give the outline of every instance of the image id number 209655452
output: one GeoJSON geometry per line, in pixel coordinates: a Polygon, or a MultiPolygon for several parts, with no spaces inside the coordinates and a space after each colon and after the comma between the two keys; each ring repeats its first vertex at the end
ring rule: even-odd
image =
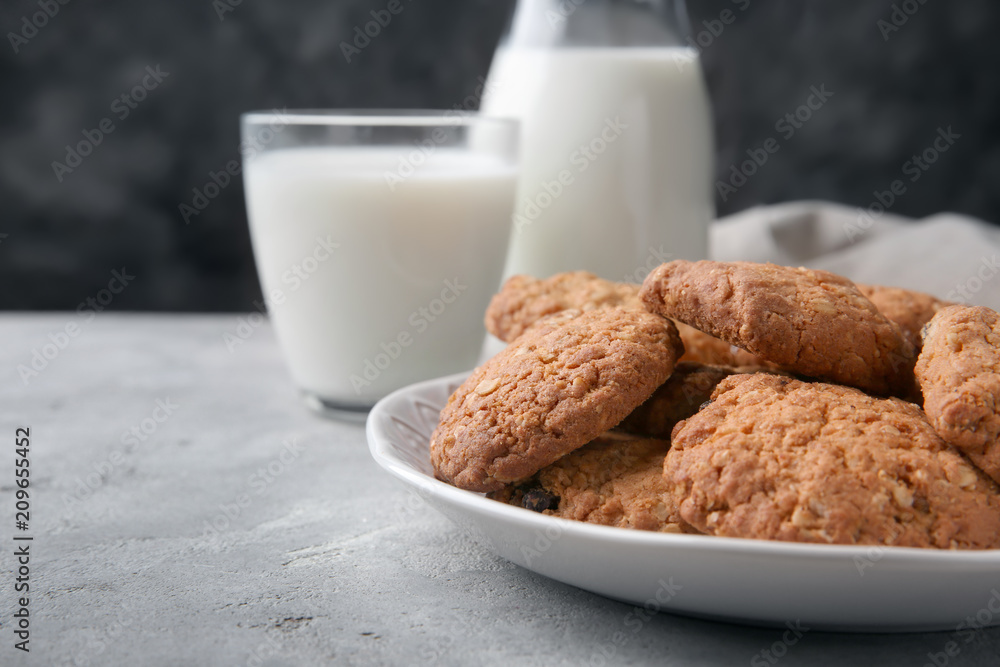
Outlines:
{"type": "Polygon", "coordinates": [[[30,461],[29,457],[30,443],[30,428],[22,427],[15,430],[15,482],[14,487],[15,517],[14,552],[15,560],[13,589],[16,597],[14,606],[16,610],[11,623],[14,635],[14,648],[29,653],[30,627],[29,597],[30,587],[30,546],[33,539],[29,532],[30,526],[30,461]]]}

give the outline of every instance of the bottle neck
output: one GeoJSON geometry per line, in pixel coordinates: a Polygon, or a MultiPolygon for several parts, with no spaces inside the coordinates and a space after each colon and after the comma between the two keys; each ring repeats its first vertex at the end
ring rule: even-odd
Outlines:
{"type": "Polygon", "coordinates": [[[519,0],[506,34],[500,46],[509,47],[548,48],[571,47],[622,47],[685,46],[691,32],[684,0],[519,0]]]}

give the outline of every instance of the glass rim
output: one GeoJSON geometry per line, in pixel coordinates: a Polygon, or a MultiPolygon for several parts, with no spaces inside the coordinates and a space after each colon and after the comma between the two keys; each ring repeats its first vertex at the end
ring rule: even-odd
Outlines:
{"type": "Polygon", "coordinates": [[[516,128],[519,122],[517,118],[484,114],[478,111],[453,110],[410,109],[274,109],[249,111],[240,114],[240,123],[261,124],[279,122],[283,125],[346,126],[427,127],[446,126],[466,126],[493,123],[516,128]]]}

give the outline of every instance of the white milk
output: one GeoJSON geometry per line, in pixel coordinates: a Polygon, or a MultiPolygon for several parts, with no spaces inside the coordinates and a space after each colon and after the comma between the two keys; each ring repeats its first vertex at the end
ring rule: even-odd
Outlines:
{"type": "Polygon", "coordinates": [[[255,256],[271,318],[298,386],[329,401],[342,404],[369,405],[390,391],[416,381],[474,367],[483,339],[483,313],[499,282],[509,232],[516,177],[515,167],[488,155],[439,149],[392,191],[385,174],[397,171],[401,151],[385,148],[300,148],[267,152],[246,163],[245,182],[255,256]]]}
{"type": "Polygon", "coordinates": [[[564,48],[500,48],[490,71],[483,113],[521,119],[521,166],[514,234],[505,274],[526,273],[542,278],[560,271],[586,269],[613,280],[639,280],[668,255],[672,258],[701,259],[707,256],[707,228],[714,215],[712,186],[713,145],[710,108],[697,54],[689,48],[564,48]]]}

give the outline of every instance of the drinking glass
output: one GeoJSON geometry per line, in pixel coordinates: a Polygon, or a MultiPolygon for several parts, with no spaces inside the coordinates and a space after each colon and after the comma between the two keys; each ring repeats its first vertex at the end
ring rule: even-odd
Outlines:
{"type": "Polygon", "coordinates": [[[407,384],[472,368],[477,360],[484,340],[483,314],[501,278],[509,238],[517,175],[518,123],[513,120],[456,112],[416,111],[276,111],[245,113],[241,118],[244,181],[253,249],[267,310],[294,380],[312,409],[335,416],[364,415],[379,398],[407,384]]]}

